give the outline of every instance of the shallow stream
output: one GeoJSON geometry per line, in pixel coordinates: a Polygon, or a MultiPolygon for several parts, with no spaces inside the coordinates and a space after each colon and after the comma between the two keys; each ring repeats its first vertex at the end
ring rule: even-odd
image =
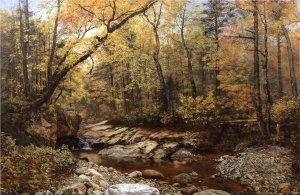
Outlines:
{"type": "Polygon", "coordinates": [[[118,170],[123,173],[129,173],[136,170],[141,171],[145,169],[153,169],[159,171],[166,177],[162,180],[171,184],[172,184],[172,178],[177,175],[181,173],[188,173],[195,172],[199,175],[193,179],[193,185],[198,186],[206,186],[209,188],[224,190],[232,194],[237,194],[245,190],[246,186],[244,186],[235,182],[223,179],[218,177],[212,179],[212,175],[217,173],[216,167],[217,163],[214,159],[218,159],[222,154],[207,154],[201,159],[197,161],[191,162],[184,162],[161,160],[157,161],[146,159],[103,159],[99,154],[98,156],[98,151],[92,150],[78,150],[73,152],[74,156],[79,159],[87,158],[90,162],[94,162],[100,165],[108,167],[112,167],[118,170]]]}

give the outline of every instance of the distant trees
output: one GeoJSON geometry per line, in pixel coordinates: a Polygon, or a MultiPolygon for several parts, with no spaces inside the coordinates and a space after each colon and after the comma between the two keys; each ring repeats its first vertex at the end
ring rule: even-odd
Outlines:
{"type": "MultiPolygon", "coordinates": [[[[205,3],[206,9],[202,12],[205,14],[202,20],[205,28],[205,34],[211,37],[215,40],[215,53],[217,53],[218,54],[220,46],[220,33],[222,33],[223,29],[230,24],[230,20],[234,15],[234,7],[232,3],[226,0],[208,0],[208,3],[205,3]]],[[[215,91],[216,95],[220,95],[219,86],[220,88],[220,81],[218,78],[218,76],[220,72],[218,64],[219,59],[215,59],[215,65],[214,69],[215,73],[215,91]]]]}

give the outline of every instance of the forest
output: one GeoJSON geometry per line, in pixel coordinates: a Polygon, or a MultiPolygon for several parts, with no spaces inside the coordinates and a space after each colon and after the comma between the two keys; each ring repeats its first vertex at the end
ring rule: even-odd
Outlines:
{"type": "Polygon", "coordinates": [[[255,194],[300,194],[300,3],[296,0],[16,0],[4,0],[0,5],[1,121],[1,194],[6,194],[121,195],[192,194],[200,195],[255,194]]]}

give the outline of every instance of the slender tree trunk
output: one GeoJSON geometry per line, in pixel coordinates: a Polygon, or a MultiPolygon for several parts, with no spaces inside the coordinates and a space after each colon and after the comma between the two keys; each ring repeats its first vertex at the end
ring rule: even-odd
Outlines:
{"type": "Polygon", "coordinates": [[[283,87],[282,70],[282,66],[281,49],[281,37],[280,33],[278,33],[277,38],[277,70],[278,76],[277,74],[278,78],[278,91],[279,97],[282,97],[283,95],[283,87]]]}
{"type": "Polygon", "coordinates": [[[153,28],[155,35],[156,45],[153,53],[153,57],[155,64],[156,70],[159,78],[160,86],[160,98],[162,102],[160,110],[160,112],[164,112],[168,110],[168,102],[166,88],[165,80],[163,75],[161,65],[159,61],[160,43],[159,36],[156,28],[153,28]]]}
{"type": "MultiPolygon", "coordinates": [[[[22,51],[22,65],[23,77],[24,91],[24,95],[27,97],[29,97],[30,93],[30,83],[28,75],[28,67],[27,69],[28,61],[28,39],[25,40],[24,36],[25,36],[24,30],[23,19],[22,15],[23,15],[22,7],[21,3],[22,4],[21,0],[19,0],[19,12],[20,32],[20,39],[22,51]]],[[[26,8],[29,5],[25,5],[26,8]]],[[[29,2],[27,1],[26,1],[27,3],[29,2]]]]}
{"type": "Polygon", "coordinates": [[[203,54],[200,54],[199,59],[199,63],[200,79],[201,80],[200,87],[200,91],[201,95],[204,95],[205,94],[204,90],[205,80],[204,63],[202,59],[203,59],[203,54]]]}
{"type": "Polygon", "coordinates": [[[156,12],[154,8],[153,7],[154,21],[152,22],[147,15],[145,15],[148,22],[152,27],[155,36],[155,40],[156,44],[153,53],[153,57],[155,65],[159,80],[160,84],[160,91],[159,89],[161,104],[160,109],[160,113],[162,113],[168,110],[168,102],[166,86],[165,80],[163,75],[161,65],[159,59],[160,45],[160,41],[158,32],[158,28],[160,23],[160,18],[162,10],[162,4],[161,2],[158,14],[156,12]]]}
{"type": "MultiPolygon", "coordinates": [[[[218,76],[220,72],[218,65],[219,60],[217,57],[216,61],[215,70],[215,95],[218,96],[220,95],[220,91],[219,89],[220,83],[220,79],[219,81],[218,76]]],[[[218,36],[219,32],[218,17],[217,12],[214,16],[214,20],[215,26],[214,25],[215,30],[214,28],[215,34],[215,39],[217,46],[217,51],[216,51],[218,54],[219,50],[219,38],[218,36]]]]}
{"type": "Polygon", "coordinates": [[[116,111],[115,97],[114,82],[114,78],[113,67],[114,66],[110,65],[110,80],[111,94],[112,98],[111,103],[111,107],[114,112],[116,111]]]}
{"type": "Polygon", "coordinates": [[[58,26],[58,22],[60,10],[60,0],[57,0],[57,14],[55,19],[54,28],[53,36],[52,41],[52,46],[51,48],[49,60],[47,66],[47,81],[48,87],[49,87],[52,81],[52,65],[54,58],[54,56],[56,48],[57,36],[58,26]]]}
{"type": "Polygon", "coordinates": [[[181,27],[180,29],[181,41],[186,54],[187,60],[188,73],[189,79],[191,85],[192,91],[192,96],[195,97],[196,97],[197,93],[196,89],[196,85],[193,76],[192,61],[191,63],[192,58],[192,54],[186,43],[184,35],[185,19],[185,12],[186,10],[184,9],[181,20],[181,27]]]}
{"type": "Polygon", "coordinates": [[[287,48],[288,58],[289,64],[290,80],[292,91],[292,95],[296,97],[298,96],[297,84],[295,72],[295,65],[292,47],[291,41],[287,30],[285,26],[283,24],[282,29],[282,30],[287,42],[287,48]]]}
{"type": "Polygon", "coordinates": [[[254,76],[253,80],[254,84],[254,90],[256,111],[258,124],[260,130],[263,136],[266,136],[264,125],[262,110],[262,103],[260,89],[260,78],[259,59],[259,35],[258,16],[258,12],[257,2],[256,0],[252,0],[254,8],[253,12],[253,16],[254,20],[253,19],[254,25],[254,57],[253,55],[254,61],[254,76]]]}
{"type": "Polygon", "coordinates": [[[264,54],[265,59],[263,68],[264,72],[264,90],[265,94],[266,112],[266,132],[268,137],[269,137],[271,132],[270,128],[271,124],[271,118],[270,114],[271,104],[272,103],[271,98],[269,82],[268,67],[268,28],[265,4],[266,3],[264,0],[264,45],[265,49],[264,54]]]}

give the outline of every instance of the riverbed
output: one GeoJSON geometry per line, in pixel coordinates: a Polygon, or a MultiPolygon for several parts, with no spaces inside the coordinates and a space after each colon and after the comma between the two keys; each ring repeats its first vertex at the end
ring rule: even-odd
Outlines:
{"type": "Polygon", "coordinates": [[[130,158],[126,159],[117,159],[103,158],[99,155],[97,150],[76,150],[72,152],[77,159],[86,159],[91,162],[107,167],[112,167],[125,174],[136,170],[141,171],[145,169],[152,169],[156,170],[160,172],[165,176],[163,180],[158,182],[167,182],[172,184],[172,178],[177,175],[181,173],[189,173],[194,172],[198,174],[197,176],[193,177],[193,185],[197,186],[205,186],[209,188],[218,189],[226,191],[232,194],[238,194],[246,189],[246,186],[237,183],[232,181],[223,179],[219,177],[213,176],[217,174],[216,166],[217,162],[214,160],[219,158],[222,154],[206,154],[200,159],[196,161],[188,162],[184,161],[180,162],[179,161],[163,160],[141,159],[134,159],[130,158]]]}

